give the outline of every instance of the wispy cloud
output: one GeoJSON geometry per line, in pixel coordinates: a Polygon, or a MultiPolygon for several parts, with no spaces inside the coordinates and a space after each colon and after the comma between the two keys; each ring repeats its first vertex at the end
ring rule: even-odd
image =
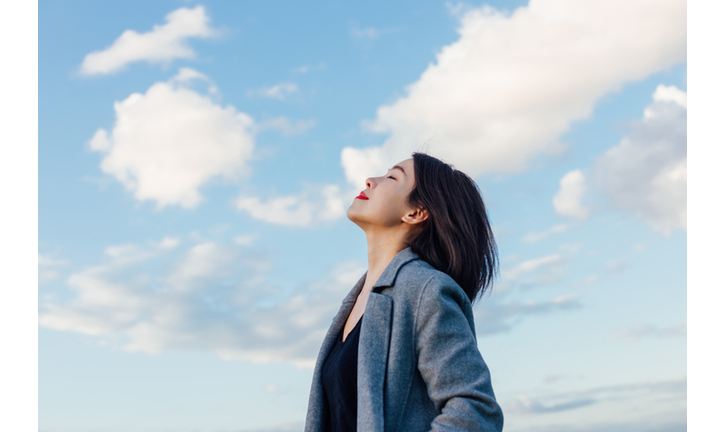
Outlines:
{"type": "Polygon", "coordinates": [[[166,15],[166,24],[160,25],[155,25],[151,31],[140,34],[133,30],[126,30],[121,35],[112,45],[104,50],[92,52],[86,55],[80,69],[81,73],[86,75],[109,74],[120,70],[130,63],[141,61],[147,61],[153,63],[167,63],[180,58],[187,59],[195,57],[195,52],[187,43],[188,38],[207,38],[213,36],[216,32],[209,25],[210,20],[203,6],[198,6],[192,9],[182,7],[166,15]]]}
{"type": "Polygon", "coordinates": [[[298,85],[292,82],[283,82],[272,86],[250,90],[247,92],[247,96],[251,97],[255,96],[280,100],[286,100],[287,97],[295,93],[299,90],[298,85]]]}
{"type": "Polygon", "coordinates": [[[562,411],[566,411],[590,405],[596,403],[596,400],[589,398],[581,398],[558,403],[546,404],[521,394],[518,399],[512,404],[512,411],[518,414],[536,414],[557,412],[562,411]]]}
{"type": "Polygon", "coordinates": [[[397,27],[388,27],[382,28],[370,26],[360,26],[358,23],[354,22],[350,25],[349,32],[350,36],[355,40],[364,41],[370,41],[375,40],[379,38],[384,35],[396,32],[401,29],[397,27]]]}
{"type": "Polygon", "coordinates": [[[529,301],[525,302],[515,301],[509,301],[500,303],[482,301],[476,308],[476,327],[480,336],[496,334],[509,331],[526,317],[530,316],[543,315],[570,310],[576,310],[583,307],[575,294],[569,294],[556,297],[546,301],[529,301]]]}
{"type": "Polygon", "coordinates": [[[590,274],[584,278],[579,280],[572,285],[579,287],[586,286],[591,284],[600,282],[607,279],[613,275],[624,271],[627,265],[629,258],[626,256],[621,256],[607,260],[604,264],[603,267],[600,271],[593,274],[590,274]]]}
{"type": "Polygon", "coordinates": [[[69,266],[70,261],[66,259],[60,259],[54,258],[48,255],[38,254],[38,275],[39,283],[45,283],[60,277],[62,268],[69,266]]]}
{"type": "Polygon", "coordinates": [[[315,71],[319,71],[325,69],[327,64],[323,63],[319,63],[317,64],[308,64],[291,69],[293,73],[296,73],[303,74],[315,71]]]}
{"type": "Polygon", "coordinates": [[[523,415],[538,415],[581,408],[607,401],[616,401],[655,396],[660,397],[664,395],[685,400],[686,396],[686,379],[676,380],[648,382],[596,387],[575,391],[539,394],[534,396],[528,395],[520,395],[514,400],[505,402],[506,408],[512,413],[523,415]]]}
{"type": "Polygon", "coordinates": [[[241,235],[234,238],[233,241],[235,244],[243,246],[252,246],[257,239],[258,239],[258,235],[254,234],[247,234],[245,235],[241,235]]]}
{"type": "Polygon", "coordinates": [[[531,232],[527,234],[523,237],[523,241],[530,243],[537,242],[544,239],[554,235],[562,233],[568,229],[568,225],[564,224],[559,224],[553,226],[550,228],[541,232],[531,232]]]}
{"type": "Polygon", "coordinates": [[[643,338],[657,338],[680,337],[686,336],[687,322],[683,321],[674,325],[665,327],[643,324],[639,324],[625,327],[608,337],[613,338],[617,338],[629,342],[635,342],[643,338]]]}
{"type": "Polygon", "coordinates": [[[376,39],[380,34],[380,30],[376,28],[372,27],[360,27],[354,24],[350,29],[350,34],[353,38],[364,39],[376,39]]]}
{"type": "MultiPolygon", "coordinates": [[[[585,425],[578,421],[567,424],[544,425],[538,424],[535,427],[515,429],[519,432],[609,432],[613,431],[620,432],[687,432],[687,428],[686,411],[677,413],[679,418],[675,420],[656,418],[633,421],[618,420],[612,418],[608,420],[591,420],[585,425]]],[[[666,417],[673,417],[670,414],[666,417]]]]}
{"type": "Polygon", "coordinates": [[[503,269],[502,276],[504,279],[518,283],[524,286],[534,286],[553,283],[561,279],[564,272],[564,266],[567,260],[567,256],[557,253],[544,256],[523,261],[512,267],[513,268],[503,269]]]}
{"type": "Polygon", "coordinates": [[[304,424],[300,422],[298,423],[288,423],[280,425],[273,426],[268,428],[261,429],[245,430],[242,432],[303,432],[304,428],[304,424]]]}
{"type": "Polygon", "coordinates": [[[206,240],[190,242],[175,238],[166,238],[160,241],[143,244],[128,244],[106,248],[104,262],[75,272],[67,278],[68,294],[63,301],[51,299],[40,304],[39,322],[42,327],[91,335],[121,346],[126,350],[157,353],[169,350],[192,350],[211,351],[225,359],[242,359],[260,362],[284,362],[306,367],[313,365],[322,338],[343,297],[364,272],[363,262],[340,262],[321,279],[284,290],[268,282],[268,276],[274,267],[264,250],[245,244],[223,243],[206,240]]]}
{"type": "Polygon", "coordinates": [[[260,121],[257,126],[257,131],[270,130],[276,130],[280,132],[285,136],[300,135],[317,125],[314,119],[292,121],[285,117],[277,117],[271,119],[260,121]]]}

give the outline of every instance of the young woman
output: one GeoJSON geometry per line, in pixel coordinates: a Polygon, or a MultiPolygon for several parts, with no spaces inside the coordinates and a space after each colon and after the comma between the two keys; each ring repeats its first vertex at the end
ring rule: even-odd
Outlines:
{"type": "Polygon", "coordinates": [[[322,344],[314,372],[305,427],[305,432],[462,431],[502,431],[503,414],[495,399],[488,369],[477,347],[471,303],[490,285],[497,266],[496,248],[482,199],[474,182],[466,175],[434,157],[416,152],[412,158],[398,163],[383,176],[366,179],[366,187],[348,208],[347,217],[365,231],[368,248],[368,269],[344,300],[322,344]]]}

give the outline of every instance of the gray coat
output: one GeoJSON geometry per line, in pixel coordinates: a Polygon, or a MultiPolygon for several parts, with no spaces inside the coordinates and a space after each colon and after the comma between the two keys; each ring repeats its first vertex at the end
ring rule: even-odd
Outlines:
{"type": "MultiPolygon", "coordinates": [[[[435,269],[408,248],[397,254],[382,273],[370,294],[360,329],[358,359],[358,399],[357,432],[475,431],[488,432],[503,430],[503,414],[495,399],[488,369],[477,347],[471,303],[462,289],[450,276],[435,269]]],[[[365,280],[365,273],[344,300],[322,344],[314,371],[304,432],[324,432],[325,406],[321,375],[322,366],[345,323],[365,280]]]]}

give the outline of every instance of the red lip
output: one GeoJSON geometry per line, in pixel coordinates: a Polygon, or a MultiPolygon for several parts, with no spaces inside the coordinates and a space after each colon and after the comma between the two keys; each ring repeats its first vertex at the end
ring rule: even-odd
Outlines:
{"type": "Polygon", "coordinates": [[[370,199],[365,195],[363,191],[354,199],[358,199],[367,200],[370,199]]]}

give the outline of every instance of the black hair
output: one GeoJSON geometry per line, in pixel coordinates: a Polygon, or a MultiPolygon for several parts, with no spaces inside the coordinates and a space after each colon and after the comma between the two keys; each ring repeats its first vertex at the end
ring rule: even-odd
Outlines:
{"type": "Polygon", "coordinates": [[[428,211],[428,218],[420,224],[420,232],[408,243],[412,250],[436,269],[449,275],[464,290],[471,302],[480,297],[487,288],[491,286],[498,269],[497,248],[482,197],[477,185],[469,176],[437,158],[421,152],[412,153],[414,164],[415,186],[407,198],[408,204],[414,208],[422,208],[428,211]]]}

